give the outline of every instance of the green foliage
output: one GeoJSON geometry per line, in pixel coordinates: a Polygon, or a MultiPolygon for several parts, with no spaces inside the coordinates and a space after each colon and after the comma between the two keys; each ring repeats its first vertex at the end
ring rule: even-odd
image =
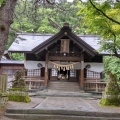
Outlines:
{"type": "Polygon", "coordinates": [[[24,60],[24,54],[22,53],[11,53],[10,56],[13,60],[24,60]]]}
{"type": "MultiPolygon", "coordinates": [[[[85,25],[84,25],[82,20],[81,22],[82,15],[77,15],[77,11],[78,12],[80,8],[78,4],[79,2],[78,0],[74,0],[73,3],[67,2],[65,0],[61,0],[60,2],[55,5],[51,5],[43,2],[39,3],[35,2],[38,4],[33,3],[36,1],[22,0],[18,0],[18,1],[15,8],[14,18],[14,22],[11,26],[9,37],[8,41],[6,45],[6,49],[8,49],[15,37],[15,33],[18,32],[28,32],[45,33],[55,33],[59,31],[59,28],[53,26],[48,20],[48,18],[50,19],[57,24],[61,28],[65,22],[69,23],[71,27],[76,26],[78,26],[72,30],[74,31],[74,32],[79,34],[84,33],[85,29],[85,25]]],[[[14,59],[22,59],[18,56],[14,55],[14,59]]]]}
{"type": "Polygon", "coordinates": [[[16,88],[14,87],[8,90],[13,91],[26,91],[27,93],[28,89],[29,88],[23,88],[25,87],[17,88],[19,87],[16,88]]]}
{"type": "MultiPolygon", "coordinates": [[[[85,29],[85,26],[81,20],[81,19],[83,15],[77,15],[77,11],[78,12],[80,8],[78,4],[79,2],[78,0],[74,0],[73,3],[67,2],[64,0],[63,0],[55,5],[51,5],[46,3],[41,3],[35,4],[34,2],[36,1],[22,0],[18,0],[17,4],[16,5],[14,16],[14,23],[11,25],[9,37],[8,41],[6,45],[6,48],[7,50],[15,38],[15,33],[18,32],[28,32],[45,33],[55,33],[59,31],[59,28],[54,27],[48,20],[48,18],[50,19],[57,24],[61,28],[65,22],[69,23],[71,27],[76,26],[78,26],[74,29],[73,30],[74,32],[79,34],[84,33],[85,29]]],[[[12,55],[13,59],[24,59],[17,54],[12,55]]]]}
{"type": "Polygon", "coordinates": [[[116,75],[116,79],[119,80],[120,80],[120,59],[114,56],[106,56],[106,58],[105,56],[103,60],[104,64],[104,71],[106,72],[110,71],[113,75],[116,75]]]}
{"type": "Polygon", "coordinates": [[[6,0],[0,0],[0,7],[1,7],[5,4],[6,0]]]}
{"type": "MultiPolygon", "coordinates": [[[[99,36],[103,38],[104,39],[100,41],[101,47],[100,51],[106,51],[110,53],[116,53],[114,52],[120,50],[120,25],[116,23],[115,23],[111,20],[110,20],[104,16],[92,6],[90,2],[89,1],[85,3],[84,2],[82,6],[80,6],[80,11],[78,13],[79,15],[83,15],[83,19],[84,23],[87,27],[86,32],[91,34],[92,33],[98,34],[99,36]]],[[[120,21],[120,13],[119,15],[120,7],[120,2],[114,3],[111,1],[107,1],[99,3],[94,1],[94,5],[101,10],[109,17],[117,21],[120,21]]]]}
{"type": "Polygon", "coordinates": [[[22,95],[20,90],[18,93],[14,93],[14,92],[8,95],[10,96],[8,97],[10,101],[24,102],[30,102],[31,100],[28,94],[23,94],[22,92],[22,95]]]}
{"type": "Polygon", "coordinates": [[[6,103],[7,105],[8,99],[8,93],[4,92],[0,92],[0,110],[5,108],[6,103]]]}
{"type": "Polygon", "coordinates": [[[105,106],[120,106],[120,98],[119,98],[115,96],[116,97],[108,98],[102,98],[100,102],[100,105],[105,106]]]}
{"type": "Polygon", "coordinates": [[[100,102],[101,105],[105,106],[112,105],[116,106],[120,105],[120,95],[119,97],[120,93],[120,89],[117,83],[117,79],[115,74],[114,76],[110,71],[108,72],[107,73],[109,77],[109,81],[105,89],[105,92],[103,92],[101,101],[100,102]]]}
{"type": "MultiPolygon", "coordinates": [[[[17,17],[14,18],[14,24],[11,26],[14,27],[23,31],[32,32],[49,33],[55,33],[53,32],[58,31],[58,29],[52,26],[48,20],[49,17],[51,19],[61,27],[62,27],[63,23],[68,22],[72,26],[74,26],[77,22],[78,24],[81,17],[79,14],[79,17],[76,13],[78,12],[79,8],[80,7],[76,4],[80,1],[75,0],[73,3],[65,2],[67,1],[62,1],[56,5],[52,5],[45,3],[47,4],[41,3],[36,4],[32,1],[27,1],[26,6],[26,8],[24,2],[25,1],[18,0],[18,5],[16,7],[15,13],[17,17]]],[[[79,28],[79,32],[81,31],[79,28]]]]}
{"type": "Polygon", "coordinates": [[[8,49],[12,43],[15,38],[15,32],[11,31],[9,33],[8,40],[6,45],[6,49],[8,49]]]}

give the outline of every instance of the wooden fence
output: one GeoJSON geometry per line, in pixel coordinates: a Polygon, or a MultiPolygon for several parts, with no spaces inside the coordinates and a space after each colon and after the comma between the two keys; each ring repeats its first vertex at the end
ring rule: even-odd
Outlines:
{"type": "Polygon", "coordinates": [[[93,71],[87,70],[87,75],[85,79],[84,86],[84,90],[89,91],[93,91],[100,92],[104,91],[105,88],[107,83],[103,80],[101,78],[101,73],[93,71]]]}
{"type": "Polygon", "coordinates": [[[41,86],[44,86],[44,78],[40,78],[40,76],[23,76],[23,80],[24,79],[27,86],[28,86],[29,90],[32,89],[40,89],[41,86]]]}
{"type": "Polygon", "coordinates": [[[0,75],[0,93],[8,92],[7,91],[7,75],[0,75]]]}

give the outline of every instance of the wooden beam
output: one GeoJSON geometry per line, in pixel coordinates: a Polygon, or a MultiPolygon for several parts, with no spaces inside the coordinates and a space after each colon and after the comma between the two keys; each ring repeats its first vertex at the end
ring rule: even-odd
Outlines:
{"type": "Polygon", "coordinates": [[[80,57],[74,57],[62,56],[49,56],[49,60],[53,60],[58,61],[60,60],[63,61],[61,60],[65,61],[63,60],[68,61],[80,61],[80,57]]]}
{"type": "Polygon", "coordinates": [[[80,84],[80,89],[82,89],[83,91],[84,87],[84,54],[81,54],[81,60],[80,65],[81,65],[80,69],[81,67],[80,72],[80,78],[79,80],[80,84]]]}
{"type": "Polygon", "coordinates": [[[45,64],[45,87],[49,86],[48,85],[48,52],[46,53],[45,64]]]}

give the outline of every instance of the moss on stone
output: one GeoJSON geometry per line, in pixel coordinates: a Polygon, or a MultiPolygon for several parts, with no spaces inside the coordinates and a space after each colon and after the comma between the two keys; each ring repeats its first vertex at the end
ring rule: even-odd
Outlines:
{"type": "Polygon", "coordinates": [[[114,98],[102,98],[100,102],[100,105],[105,106],[120,106],[120,99],[116,97],[112,97],[114,98]]]}
{"type": "Polygon", "coordinates": [[[24,102],[30,102],[31,100],[28,94],[28,92],[27,88],[12,88],[9,90],[9,94],[8,99],[11,101],[24,102]]]}
{"type": "Polygon", "coordinates": [[[22,95],[18,93],[14,93],[16,94],[10,94],[8,98],[9,98],[10,101],[25,102],[30,102],[31,100],[29,96],[30,95],[22,95]]]}
{"type": "Polygon", "coordinates": [[[102,94],[102,98],[100,102],[100,105],[107,106],[114,105],[115,106],[119,106],[120,104],[120,89],[117,83],[116,76],[114,75],[110,72],[108,73],[109,77],[109,81],[110,80],[107,85],[104,92],[102,94]]]}
{"type": "Polygon", "coordinates": [[[21,77],[23,77],[25,73],[24,69],[23,71],[18,71],[16,72],[14,81],[11,89],[9,89],[9,96],[8,97],[10,101],[25,102],[30,102],[31,100],[28,94],[28,88],[26,87],[25,80],[21,77]]]}

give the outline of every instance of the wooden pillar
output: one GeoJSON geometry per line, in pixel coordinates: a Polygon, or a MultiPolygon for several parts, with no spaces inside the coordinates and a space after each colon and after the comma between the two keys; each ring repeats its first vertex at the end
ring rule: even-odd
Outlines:
{"type": "Polygon", "coordinates": [[[82,89],[83,91],[84,87],[84,54],[81,54],[80,67],[80,76],[79,80],[80,84],[80,89],[82,89]]]}
{"type": "Polygon", "coordinates": [[[45,64],[45,87],[49,86],[48,85],[48,52],[46,53],[45,64]]]}

